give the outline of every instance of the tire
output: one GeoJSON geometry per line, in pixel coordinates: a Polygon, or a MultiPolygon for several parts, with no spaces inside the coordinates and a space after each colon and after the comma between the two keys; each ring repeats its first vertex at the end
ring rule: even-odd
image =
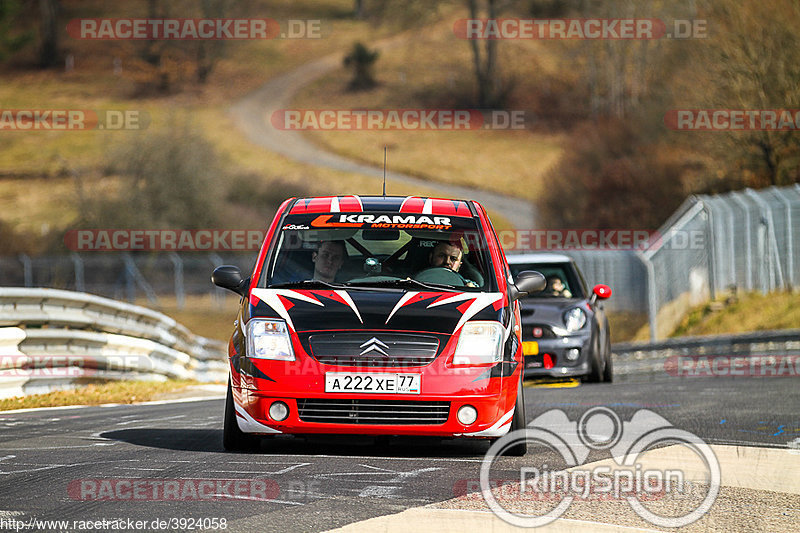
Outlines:
{"type": "Polygon", "coordinates": [[[590,354],[590,365],[591,369],[589,374],[584,377],[584,381],[590,383],[600,383],[603,379],[603,374],[600,368],[600,363],[598,359],[600,357],[599,348],[599,341],[595,340],[593,343],[593,347],[592,354],[590,354]]]}
{"type": "Polygon", "coordinates": [[[606,343],[605,356],[606,362],[603,373],[603,381],[609,383],[613,382],[613,370],[612,355],[610,347],[610,342],[607,337],[606,343]]]}
{"type": "MultiPolygon", "coordinates": [[[[525,411],[524,394],[523,379],[524,373],[521,373],[515,406],[515,410],[512,419],[510,430],[512,432],[517,430],[526,428],[527,421],[525,411]]],[[[512,456],[524,456],[527,452],[527,441],[523,441],[508,448],[503,453],[503,455],[512,456]]]]}
{"type": "Polygon", "coordinates": [[[223,448],[227,451],[247,451],[255,449],[259,445],[260,441],[258,437],[242,432],[237,423],[231,383],[229,378],[226,398],[222,442],[223,448]]]}

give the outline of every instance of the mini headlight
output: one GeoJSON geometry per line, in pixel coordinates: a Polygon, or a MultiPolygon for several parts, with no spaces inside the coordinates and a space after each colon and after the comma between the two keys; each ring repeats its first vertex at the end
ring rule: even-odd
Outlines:
{"type": "Polygon", "coordinates": [[[495,363],[502,360],[502,348],[504,328],[500,323],[487,321],[475,321],[466,323],[462,328],[453,359],[453,365],[474,365],[495,363]]]}
{"type": "Polygon", "coordinates": [[[579,331],[586,323],[586,314],[581,308],[578,307],[571,309],[564,314],[564,323],[569,332],[579,331]]]}
{"type": "Polygon", "coordinates": [[[284,320],[262,319],[251,319],[247,325],[247,356],[252,358],[291,361],[295,360],[288,329],[284,320]]]}

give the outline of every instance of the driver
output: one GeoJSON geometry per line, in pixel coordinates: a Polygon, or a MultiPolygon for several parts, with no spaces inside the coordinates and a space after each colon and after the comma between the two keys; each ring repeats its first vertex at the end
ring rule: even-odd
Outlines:
{"type": "Polygon", "coordinates": [[[558,297],[571,298],[572,296],[571,292],[567,289],[563,281],[560,276],[554,274],[547,277],[547,283],[546,294],[558,297]]]}
{"type": "MultiPolygon", "coordinates": [[[[442,241],[436,245],[429,255],[429,265],[434,268],[437,267],[450,269],[457,274],[462,264],[463,254],[463,249],[460,242],[454,241],[442,241]]],[[[462,276],[466,285],[470,287],[478,287],[477,283],[462,276]]]]}
{"type": "Polygon", "coordinates": [[[323,241],[312,255],[312,261],[314,264],[314,270],[313,279],[324,281],[329,283],[333,282],[344,262],[346,254],[346,247],[344,241],[323,241]]]}
{"type": "Polygon", "coordinates": [[[463,251],[459,243],[451,242],[439,242],[434,248],[429,255],[429,265],[432,267],[443,267],[457,272],[461,266],[463,255],[463,251]]]}

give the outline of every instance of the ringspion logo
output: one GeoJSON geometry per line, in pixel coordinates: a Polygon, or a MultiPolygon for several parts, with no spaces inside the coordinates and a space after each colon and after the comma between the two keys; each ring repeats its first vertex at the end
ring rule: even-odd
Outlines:
{"type": "Polygon", "coordinates": [[[616,413],[607,407],[596,407],[586,411],[578,420],[572,421],[563,411],[556,409],[545,412],[529,423],[526,428],[510,432],[493,443],[482,462],[480,473],[480,488],[485,501],[496,515],[506,522],[518,527],[537,527],[548,524],[563,515],[574,501],[600,498],[623,499],[642,519],[661,527],[680,527],[693,523],[705,514],[715,502],[721,486],[721,471],[719,461],[710,446],[696,435],[676,427],[655,412],[645,409],[637,411],[629,421],[622,421],[616,413]],[[508,477],[508,465],[501,462],[502,453],[523,441],[534,442],[548,447],[560,455],[566,467],[554,469],[546,464],[520,467],[512,491],[500,490],[490,482],[508,477]],[[658,467],[648,460],[647,454],[664,445],[679,446],[685,453],[680,463],[668,468],[658,467]],[[519,499],[558,502],[554,507],[524,514],[509,509],[519,499]],[[592,450],[607,451],[614,465],[603,462],[591,468],[584,464],[592,450]],[[649,507],[644,503],[665,498],[680,500],[680,505],[674,514],[654,506],[649,507]]]}

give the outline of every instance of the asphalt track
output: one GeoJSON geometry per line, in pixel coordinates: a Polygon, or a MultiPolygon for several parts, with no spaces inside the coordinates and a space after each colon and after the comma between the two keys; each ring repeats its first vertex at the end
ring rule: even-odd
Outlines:
{"type": "MultiPolygon", "coordinates": [[[[154,519],[224,519],[229,531],[323,531],[375,517],[452,499],[466,480],[478,478],[480,462],[489,445],[480,441],[449,441],[394,438],[376,441],[367,437],[302,439],[291,437],[265,441],[257,453],[224,453],[220,446],[223,399],[173,403],[0,412],[0,530],[14,530],[16,520],[44,531],[48,528],[31,520],[68,520],[67,531],[80,531],[82,526],[109,531],[113,519],[121,529],[139,519],[148,525],[140,530],[155,531],[154,519]],[[147,493],[115,501],[94,501],[92,491],[80,493],[81,481],[135,479],[188,482],[197,489],[200,480],[263,480],[267,485],[268,501],[247,500],[248,494],[218,502],[188,494],[183,501],[154,501],[147,493]]],[[[593,406],[608,406],[624,420],[640,409],[651,409],[679,428],[693,433],[709,443],[781,448],[800,436],[800,389],[793,378],[669,378],[649,383],[582,385],[571,388],[526,387],[526,411],[529,420],[550,409],[561,409],[574,421],[593,406]]],[[[556,464],[553,450],[535,445],[524,458],[502,458],[510,473],[525,465],[556,464]]],[[[218,495],[235,494],[234,489],[217,487],[218,495]]],[[[165,529],[190,530],[188,522],[185,526],[165,529]]],[[[97,491],[101,485],[88,481],[97,491]]]]}

